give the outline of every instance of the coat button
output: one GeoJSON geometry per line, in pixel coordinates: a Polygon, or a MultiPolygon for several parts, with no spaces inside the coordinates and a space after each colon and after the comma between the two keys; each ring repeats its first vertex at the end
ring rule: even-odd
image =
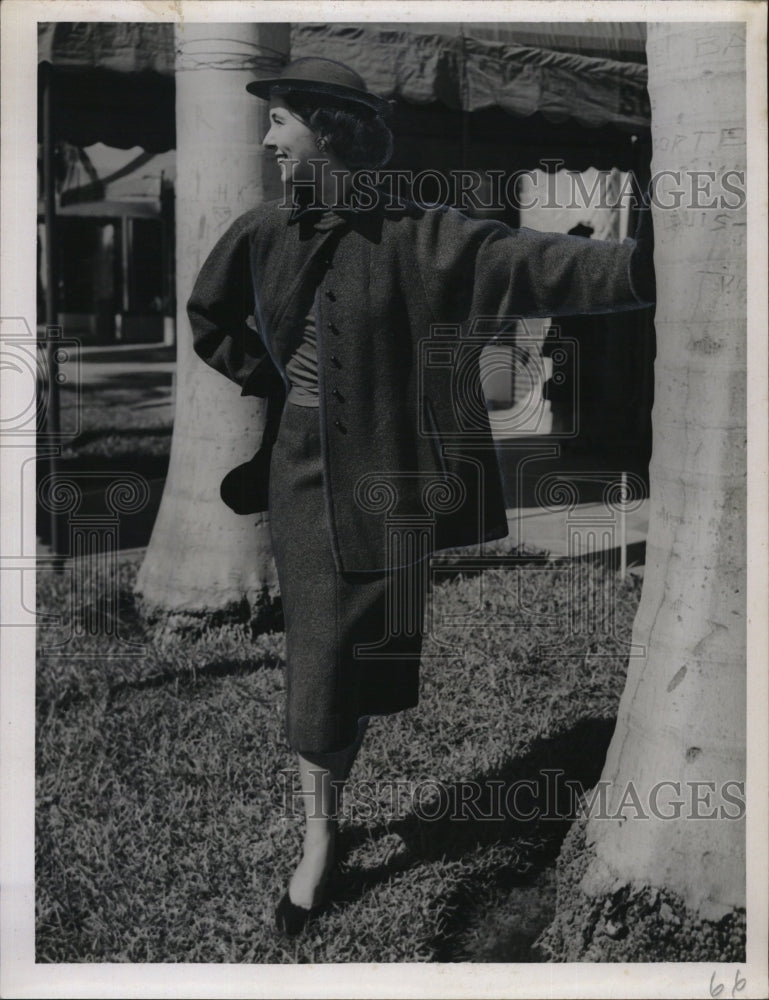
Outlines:
{"type": "Polygon", "coordinates": [[[346,428],[343,424],[339,419],[334,419],[334,425],[341,433],[346,434],[346,428]]]}
{"type": "Polygon", "coordinates": [[[335,387],[332,391],[332,395],[341,402],[343,402],[344,398],[338,388],[335,387]]]}
{"type": "Polygon", "coordinates": [[[325,292],[327,299],[328,299],[333,302],[336,301],[336,297],[335,293],[331,290],[330,289],[325,292]]]}
{"type": "Polygon", "coordinates": [[[338,335],[340,332],[333,322],[328,322],[327,327],[333,334],[338,335]]]}
{"type": "Polygon", "coordinates": [[[331,354],[330,359],[331,363],[338,369],[342,369],[342,365],[338,358],[335,354],[331,354]]]}

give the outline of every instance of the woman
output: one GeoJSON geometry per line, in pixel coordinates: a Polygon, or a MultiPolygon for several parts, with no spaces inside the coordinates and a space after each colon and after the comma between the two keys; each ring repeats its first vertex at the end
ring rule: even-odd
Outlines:
{"type": "Polygon", "coordinates": [[[273,546],[285,615],[287,651],[287,739],[298,758],[306,815],[303,855],[275,912],[279,929],[296,934],[323,903],[326,880],[334,860],[335,790],[342,787],[362,740],[368,715],[395,712],[417,704],[427,557],[433,550],[506,536],[507,516],[476,363],[490,317],[547,316],[637,308],[654,299],[650,253],[632,241],[614,244],[508,228],[494,221],[473,221],[446,207],[426,208],[388,198],[356,171],[383,166],[392,151],[387,102],[370,93],[355,71],[329,60],[305,57],[288,65],[279,78],[249,84],[248,91],[270,102],[270,127],[263,144],[277,159],[288,197],[245,213],[223,236],[203,266],[188,306],[196,352],[210,365],[268,403],[267,428],[254,460],[231,473],[222,485],[223,498],[241,514],[269,508],[273,546]]]}

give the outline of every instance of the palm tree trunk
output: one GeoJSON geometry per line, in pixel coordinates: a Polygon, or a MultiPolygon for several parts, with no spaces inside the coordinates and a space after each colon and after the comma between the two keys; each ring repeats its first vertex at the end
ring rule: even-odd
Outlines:
{"type": "Polygon", "coordinates": [[[276,588],[266,515],[240,516],[231,512],[219,497],[219,483],[228,470],[252,456],[259,444],[264,416],[262,400],[241,397],[239,388],[208,368],[194,353],[185,307],[197,272],[216,241],[238,215],[262,201],[280,195],[277,170],[263,158],[260,142],[266,128],[266,106],[245,92],[245,84],[258,75],[272,75],[287,57],[289,42],[288,24],[188,24],[177,26],[176,116],[178,165],[176,210],[177,326],[178,335],[175,418],[169,472],[151,540],[137,580],[137,590],[148,610],[208,614],[235,606],[259,607],[276,588]]]}
{"type": "MultiPolygon", "coordinates": [[[[726,170],[745,171],[745,40],[741,24],[649,24],[647,47],[652,110],[653,176],[667,169],[679,173],[656,187],[660,205],[654,207],[657,341],[650,521],[643,592],[632,639],[646,654],[632,658],[615,731],[601,778],[608,786],[606,808],[591,814],[585,833],[586,855],[579,857],[581,898],[564,901],[555,921],[564,929],[576,910],[585,913],[585,898],[604,900],[623,887],[657,887],[673,894],[695,918],[713,922],[745,906],[745,830],[740,787],[745,775],[746,682],[746,211],[739,198],[727,197],[730,207],[701,208],[724,195],[720,182],[726,170]],[[712,191],[692,197],[692,171],[716,171],[712,191]],[[663,208],[673,200],[665,188],[675,185],[687,192],[678,209],[663,208]],[[636,799],[649,818],[638,817],[636,799]]],[[[595,957],[596,931],[591,928],[588,945],[574,946],[573,926],[571,949],[565,931],[560,952],[567,957],[595,957]]],[[[560,881],[569,882],[569,872],[562,867],[560,881]]]]}

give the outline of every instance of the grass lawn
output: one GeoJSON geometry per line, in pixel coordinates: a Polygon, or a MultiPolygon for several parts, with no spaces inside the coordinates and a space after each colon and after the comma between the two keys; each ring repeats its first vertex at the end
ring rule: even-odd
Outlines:
{"type": "MultiPolygon", "coordinates": [[[[79,517],[103,517],[111,509],[105,501],[109,484],[127,474],[134,482],[137,475],[143,478],[148,494],[147,502],[135,511],[122,513],[119,526],[121,547],[134,548],[147,544],[157,513],[168,468],[173,426],[173,397],[170,373],[150,370],[86,381],[80,385],[65,383],[60,392],[61,427],[64,436],[61,454],[56,460],[56,475],[76,485],[82,493],[77,512],[79,517]]],[[[44,545],[51,544],[51,514],[39,503],[37,509],[37,536],[44,545]]],[[[37,466],[38,483],[51,473],[49,459],[43,454],[37,466]]],[[[59,524],[59,552],[68,554],[68,532],[65,524],[59,524]]]]}
{"type": "Polygon", "coordinates": [[[122,467],[136,465],[139,469],[146,464],[169,458],[173,422],[170,373],[150,371],[142,374],[134,373],[128,378],[106,379],[93,384],[87,382],[77,387],[65,384],[60,390],[61,426],[64,431],[77,430],[64,444],[62,455],[63,461],[88,460],[87,468],[98,467],[102,462],[117,463],[122,467]]]}
{"type": "Polygon", "coordinates": [[[127,657],[120,638],[103,634],[66,637],[73,585],[67,575],[38,572],[38,610],[62,613],[63,625],[39,630],[41,648],[63,640],[64,658],[42,648],[38,658],[36,756],[37,800],[37,962],[320,962],[535,961],[532,943],[553,915],[555,857],[569,824],[559,819],[484,818],[490,802],[525,778],[541,784],[557,769],[587,787],[598,779],[625,676],[628,643],[641,586],[635,577],[622,582],[597,563],[541,564],[448,579],[434,589],[436,621],[457,615],[467,622],[439,627],[425,647],[420,708],[372,723],[351,778],[356,783],[341,824],[341,858],[330,909],[292,942],[274,933],[272,912],[299,855],[301,823],[289,796],[294,760],[283,741],[283,634],[252,635],[247,625],[229,625],[181,638],[152,634],[131,617],[131,588],[139,557],[120,561],[121,634],[145,644],[139,655],[127,657]],[[594,628],[574,629],[573,608],[594,608],[594,628]],[[468,788],[479,789],[473,808],[459,807],[468,788]],[[402,794],[404,781],[421,782],[419,797],[402,794]]]}

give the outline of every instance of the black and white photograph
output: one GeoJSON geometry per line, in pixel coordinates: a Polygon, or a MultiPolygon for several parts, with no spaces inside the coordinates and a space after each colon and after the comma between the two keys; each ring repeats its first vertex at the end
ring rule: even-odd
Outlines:
{"type": "Polygon", "coordinates": [[[766,2],[480,3],[8,0],[2,7],[2,268],[0,330],[2,837],[2,994],[8,997],[767,997],[767,756],[767,235],[766,2]]]}

